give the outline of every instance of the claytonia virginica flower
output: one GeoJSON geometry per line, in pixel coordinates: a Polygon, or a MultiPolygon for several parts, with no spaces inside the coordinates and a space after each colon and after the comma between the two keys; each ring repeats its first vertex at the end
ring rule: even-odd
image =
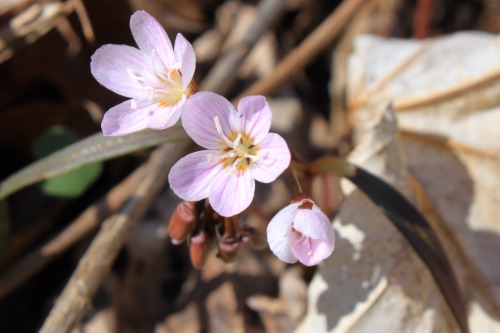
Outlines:
{"type": "Polygon", "coordinates": [[[238,214],[249,206],[254,196],[255,180],[265,183],[273,182],[289,165],[291,156],[287,144],[279,134],[269,133],[272,115],[264,96],[252,96],[241,99],[237,111],[227,99],[211,92],[200,92],[192,96],[186,103],[182,116],[182,123],[189,136],[199,145],[208,149],[192,153],[181,159],[174,165],[169,174],[170,186],[179,197],[187,201],[197,201],[207,198],[214,210],[222,216],[228,217],[238,214]]]}
{"type": "Polygon", "coordinates": [[[125,45],[105,45],[98,49],[92,57],[91,66],[91,72],[98,82],[115,93],[131,98],[131,99],[111,108],[105,114],[101,125],[104,135],[122,135],[148,128],[157,129],[165,129],[175,124],[179,119],[182,107],[187,98],[195,92],[193,77],[196,63],[194,50],[191,45],[182,35],[178,33],[173,47],[164,29],[154,18],[144,11],[138,11],[133,14],[130,21],[131,31],[139,49],[125,45]]]}
{"type": "Polygon", "coordinates": [[[269,246],[273,253],[281,260],[288,263],[295,263],[297,260],[307,266],[313,266],[330,256],[334,249],[335,241],[335,235],[329,219],[311,199],[302,199],[301,201],[291,204],[280,211],[274,217],[269,224],[267,230],[267,235],[269,246]]]}

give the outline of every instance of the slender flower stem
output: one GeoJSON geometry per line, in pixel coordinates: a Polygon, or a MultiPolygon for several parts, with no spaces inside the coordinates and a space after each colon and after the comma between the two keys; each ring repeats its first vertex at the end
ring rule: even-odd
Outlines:
{"type": "Polygon", "coordinates": [[[300,183],[293,166],[291,164],[284,172],[289,180],[290,185],[292,192],[292,196],[294,197],[302,194],[303,192],[300,183]]]}
{"type": "Polygon", "coordinates": [[[231,217],[225,217],[224,220],[224,237],[229,237],[234,236],[234,223],[231,217]]]}
{"type": "Polygon", "coordinates": [[[235,234],[238,235],[242,235],[243,233],[241,227],[239,223],[239,215],[234,215],[236,216],[231,217],[232,226],[235,234]]]}
{"type": "Polygon", "coordinates": [[[356,171],[355,167],[347,161],[340,158],[334,157],[326,157],[315,160],[308,167],[308,171],[313,174],[316,174],[327,171],[335,172],[338,175],[342,177],[351,177],[355,175],[356,171]]]}

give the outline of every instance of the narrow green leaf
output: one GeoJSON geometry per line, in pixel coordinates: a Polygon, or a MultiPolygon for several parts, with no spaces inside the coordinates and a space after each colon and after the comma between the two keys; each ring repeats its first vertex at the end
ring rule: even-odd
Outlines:
{"type": "Polygon", "coordinates": [[[63,174],[87,164],[107,160],[133,152],[142,149],[166,143],[190,139],[179,125],[168,129],[159,131],[151,130],[147,130],[120,137],[105,137],[100,132],[67,147],[31,164],[5,179],[0,185],[0,200],[17,191],[22,188],[42,180],[48,179],[63,174]]]}
{"type": "MultiPolygon", "coordinates": [[[[102,172],[103,167],[102,162],[95,162],[77,168],[67,173],[45,180],[41,185],[41,189],[46,195],[67,198],[76,198],[84,194],[89,187],[95,182],[102,172]]],[[[33,149],[36,157],[40,159],[76,142],[79,140],[78,135],[68,128],[63,125],[57,125],[52,127],[35,140],[33,144],[33,149]]]]}

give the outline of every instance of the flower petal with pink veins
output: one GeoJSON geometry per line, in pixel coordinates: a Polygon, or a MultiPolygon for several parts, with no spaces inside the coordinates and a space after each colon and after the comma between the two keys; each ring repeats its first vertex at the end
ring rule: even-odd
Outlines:
{"type": "Polygon", "coordinates": [[[260,144],[257,155],[259,159],[256,163],[254,163],[250,170],[254,179],[260,182],[269,183],[273,181],[290,165],[291,155],[285,140],[277,134],[269,133],[260,144]]]}
{"type": "Polygon", "coordinates": [[[181,63],[182,83],[182,88],[185,89],[189,84],[193,78],[196,66],[196,59],[194,50],[191,44],[179,33],[176,37],[174,48],[174,52],[176,60],[176,63],[181,63]]]}
{"type": "Polygon", "coordinates": [[[123,135],[142,130],[148,127],[151,118],[151,114],[154,114],[160,106],[147,100],[145,101],[136,102],[131,99],[113,107],[105,113],[102,121],[101,126],[104,135],[111,135],[116,136],[123,135]]]}
{"type": "Polygon", "coordinates": [[[160,130],[168,128],[174,125],[180,119],[182,103],[179,103],[178,105],[163,107],[159,111],[154,113],[151,117],[150,121],[147,128],[156,129],[160,130]]]}
{"type": "Polygon", "coordinates": [[[238,104],[238,114],[241,116],[237,119],[242,123],[236,125],[251,138],[254,144],[259,144],[265,138],[269,131],[271,126],[272,113],[264,96],[248,96],[240,100],[238,104]]]}
{"type": "Polygon", "coordinates": [[[298,259],[302,263],[307,266],[313,266],[319,264],[323,260],[329,256],[333,251],[333,247],[328,243],[324,241],[307,237],[302,236],[298,233],[296,231],[292,230],[289,235],[290,239],[291,247],[293,253],[298,259]]]}
{"type": "Polygon", "coordinates": [[[150,77],[154,71],[150,64],[150,60],[138,49],[124,45],[104,45],[97,50],[91,58],[91,73],[101,85],[118,94],[132,98],[147,98],[150,94],[150,89],[137,79],[134,79],[134,75],[141,76],[150,77]]]}
{"type": "Polygon", "coordinates": [[[218,152],[215,151],[205,150],[192,153],[180,159],[172,168],[168,176],[170,186],[177,196],[186,201],[198,201],[206,198],[209,196],[213,181],[221,170],[222,164],[217,162],[211,157],[218,152]]]}
{"type": "Polygon", "coordinates": [[[289,239],[289,233],[299,205],[301,203],[294,203],[296,204],[291,204],[279,211],[270,222],[267,228],[267,238],[269,246],[272,252],[281,260],[288,263],[294,263],[298,260],[292,251],[289,239]]]}
{"type": "Polygon", "coordinates": [[[209,197],[209,201],[214,210],[222,216],[229,217],[239,214],[249,206],[253,198],[255,190],[255,182],[249,172],[241,171],[231,168],[225,167],[215,178],[211,187],[209,197]]]}
{"type": "Polygon", "coordinates": [[[199,145],[208,149],[219,149],[227,146],[218,133],[214,118],[217,116],[223,132],[228,137],[231,133],[231,128],[229,122],[229,116],[236,113],[236,111],[230,102],[221,96],[211,92],[198,92],[189,98],[183,106],[183,112],[181,117],[183,126],[189,136],[199,145]]]}
{"type": "Polygon", "coordinates": [[[335,240],[335,235],[330,221],[328,218],[321,210],[318,206],[314,204],[311,209],[298,209],[298,211],[293,225],[294,229],[304,235],[313,239],[318,239],[330,243],[333,251],[335,240]]]}
{"type": "Polygon", "coordinates": [[[132,34],[139,48],[151,57],[159,57],[164,68],[173,68],[175,61],[174,50],[173,52],[172,44],[166,32],[159,22],[150,15],[144,11],[137,11],[132,16],[130,22],[130,26],[132,34]]]}

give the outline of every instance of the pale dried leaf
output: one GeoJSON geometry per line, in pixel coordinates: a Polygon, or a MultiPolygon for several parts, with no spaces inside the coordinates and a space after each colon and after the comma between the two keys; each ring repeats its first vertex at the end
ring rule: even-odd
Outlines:
{"type": "MultiPolygon", "coordinates": [[[[334,223],[338,238],[334,254],[320,267],[309,288],[309,313],[297,332],[309,332],[314,328],[315,332],[374,332],[374,325],[377,332],[445,332],[457,328],[429,272],[401,235],[380,211],[358,190],[346,183],[345,185],[346,198],[334,223]]],[[[383,177],[404,193],[411,194],[406,175],[406,168],[400,144],[395,135],[397,129],[394,115],[388,106],[381,103],[377,109],[371,108],[364,111],[370,112],[377,121],[370,123],[366,121],[366,115],[357,114],[361,120],[359,144],[350,157],[351,161],[383,177]]]]}
{"type": "MultiPolygon", "coordinates": [[[[384,178],[414,199],[437,233],[447,252],[458,278],[468,305],[470,332],[497,332],[500,328],[500,272],[495,254],[500,251],[500,225],[497,220],[500,213],[500,175],[500,132],[497,125],[500,120],[500,37],[478,32],[464,32],[425,41],[388,39],[366,35],[356,38],[354,52],[349,61],[348,103],[354,120],[357,145],[349,159],[384,178]],[[396,110],[398,127],[391,114],[379,111],[391,102],[396,110]]],[[[321,327],[320,331],[343,332],[373,332],[374,324],[380,332],[443,332],[456,331],[457,327],[427,270],[415,256],[408,245],[367,199],[351,187],[335,226],[340,237],[333,257],[320,269],[309,290],[311,311],[301,328],[303,333],[312,327],[321,327]]]]}

